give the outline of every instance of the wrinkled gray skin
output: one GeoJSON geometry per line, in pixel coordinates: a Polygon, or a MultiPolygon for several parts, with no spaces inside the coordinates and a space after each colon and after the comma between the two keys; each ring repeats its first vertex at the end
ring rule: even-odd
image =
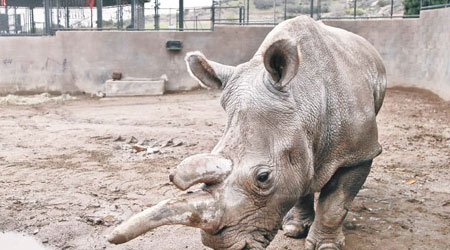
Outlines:
{"type": "Polygon", "coordinates": [[[252,59],[235,67],[222,65],[208,60],[199,52],[189,53],[186,58],[189,72],[206,88],[223,88],[221,103],[229,119],[223,136],[210,154],[195,155],[184,160],[170,175],[170,180],[180,189],[185,190],[195,184],[204,183],[199,191],[163,202],[133,217],[115,230],[108,240],[113,243],[122,243],[160,225],[179,224],[201,228],[203,244],[215,249],[264,249],[271,241],[281,226],[286,235],[293,237],[306,237],[305,249],[341,249],[344,239],[341,228],[343,221],[352,202],[368,175],[372,161],[381,151],[377,136],[376,115],[382,104],[386,86],[385,70],[379,55],[367,41],[352,33],[327,26],[308,17],[300,17],[283,22],[270,32],[252,59]],[[314,213],[314,192],[320,192],[320,197],[314,213]]]}

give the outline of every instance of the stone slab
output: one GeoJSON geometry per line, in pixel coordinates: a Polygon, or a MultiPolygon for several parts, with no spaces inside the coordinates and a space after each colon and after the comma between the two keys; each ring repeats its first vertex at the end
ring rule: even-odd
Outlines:
{"type": "Polygon", "coordinates": [[[107,80],[105,83],[105,87],[104,92],[107,97],[130,96],[146,96],[163,95],[165,90],[165,79],[153,80],[147,80],[141,79],[139,80],[122,80],[118,81],[112,80],[107,80]]]}

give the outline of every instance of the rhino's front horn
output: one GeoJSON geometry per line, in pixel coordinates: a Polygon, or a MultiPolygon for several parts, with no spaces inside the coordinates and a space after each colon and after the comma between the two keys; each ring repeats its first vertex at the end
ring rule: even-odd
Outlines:
{"type": "Polygon", "coordinates": [[[228,175],[232,169],[232,162],[218,155],[210,154],[199,154],[187,158],[180,163],[176,168],[169,176],[170,181],[174,183],[179,189],[183,190],[187,189],[193,185],[200,183],[212,184],[222,182],[228,175]]]}
{"type": "Polygon", "coordinates": [[[217,226],[219,209],[217,207],[214,199],[211,194],[201,191],[197,193],[187,194],[177,199],[171,199],[163,201],[152,207],[145,210],[144,211],[133,216],[127,221],[116,228],[108,238],[108,242],[115,244],[121,244],[133,239],[140,235],[145,233],[150,230],[165,225],[172,225],[177,224],[200,228],[206,231],[214,231],[217,226]]]}

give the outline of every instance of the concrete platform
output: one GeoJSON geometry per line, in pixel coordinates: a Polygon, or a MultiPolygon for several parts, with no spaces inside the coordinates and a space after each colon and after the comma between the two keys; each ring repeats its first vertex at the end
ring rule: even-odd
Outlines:
{"type": "Polygon", "coordinates": [[[167,81],[167,75],[162,75],[159,79],[141,78],[125,78],[121,80],[114,80],[110,79],[105,82],[104,92],[107,97],[130,96],[146,96],[163,95],[165,90],[165,84],[167,81]]]}

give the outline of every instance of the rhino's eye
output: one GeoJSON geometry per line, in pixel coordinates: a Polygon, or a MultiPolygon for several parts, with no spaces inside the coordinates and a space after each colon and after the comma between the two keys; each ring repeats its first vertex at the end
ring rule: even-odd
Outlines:
{"type": "Polygon", "coordinates": [[[254,185],[255,189],[253,191],[260,196],[265,197],[266,197],[271,194],[274,186],[273,184],[275,175],[273,175],[272,170],[269,166],[258,166],[258,167],[255,172],[253,179],[254,181],[254,185]]]}
{"type": "Polygon", "coordinates": [[[270,190],[273,185],[272,186],[274,177],[273,179],[271,168],[268,166],[260,165],[255,169],[254,178],[255,185],[258,189],[256,190],[259,194],[263,194],[264,196],[266,195],[260,192],[265,192],[270,190]]]}
{"type": "Polygon", "coordinates": [[[261,183],[263,183],[267,181],[269,177],[269,172],[262,172],[263,173],[259,173],[257,176],[257,181],[261,183]]]}

